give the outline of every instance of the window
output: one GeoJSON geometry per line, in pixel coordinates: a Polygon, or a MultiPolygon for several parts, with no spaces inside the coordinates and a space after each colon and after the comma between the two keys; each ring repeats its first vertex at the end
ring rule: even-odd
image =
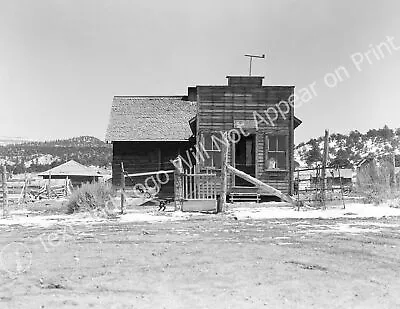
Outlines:
{"type": "Polygon", "coordinates": [[[216,139],[212,139],[213,133],[203,133],[201,140],[202,144],[199,148],[199,152],[198,157],[200,164],[206,167],[212,167],[217,169],[221,169],[221,145],[219,141],[222,138],[216,134],[216,139]]]}
{"type": "Polygon", "coordinates": [[[266,161],[265,161],[267,169],[287,169],[287,136],[283,135],[271,135],[266,137],[266,149],[267,147],[266,155],[266,161]]]}

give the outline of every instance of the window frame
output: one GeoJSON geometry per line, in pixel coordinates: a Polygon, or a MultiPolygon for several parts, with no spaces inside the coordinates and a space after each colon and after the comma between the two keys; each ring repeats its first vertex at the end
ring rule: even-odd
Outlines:
{"type": "Polygon", "coordinates": [[[200,134],[200,142],[202,143],[203,147],[199,147],[203,153],[203,155],[202,153],[204,159],[200,165],[203,167],[209,168],[217,170],[221,169],[220,163],[221,165],[221,157],[222,153],[221,149],[215,149],[216,147],[212,139],[213,133],[211,132],[204,132],[200,134]],[[219,158],[220,158],[219,162],[219,166],[214,165],[216,164],[214,154],[217,154],[215,153],[219,153],[219,158]],[[211,149],[207,149],[206,138],[206,136],[208,136],[210,140],[211,149]],[[206,162],[208,161],[210,160],[211,164],[207,166],[206,162]],[[206,154],[204,154],[203,150],[208,154],[209,158],[208,159],[206,154]]]}
{"type": "MultiPolygon", "coordinates": [[[[275,134],[266,134],[265,137],[265,162],[264,167],[265,167],[267,171],[288,171],[289,169],[288,154],[289,149],[288,146],[289,141],[288,136],[289,135],[283,134],[273,133],[275,134]],[[269,168],[269,162],[270,154],[270,153],[279,154],[284,154],[284,158],[285,166],[283,167],[279,167],[278,164],[279,160],[276,160],[277,167],[275,168],[269,168]],[[270,150],[270,142],[271,138],[276,138],[276,150],[270,150]],[[280,146],[279,141],[280,136],[284,138],[284,149],[286,150],[279,150],[280,146]]],[[[277,159],[277,154],[276,156],[272,156],[277,159]]]]}

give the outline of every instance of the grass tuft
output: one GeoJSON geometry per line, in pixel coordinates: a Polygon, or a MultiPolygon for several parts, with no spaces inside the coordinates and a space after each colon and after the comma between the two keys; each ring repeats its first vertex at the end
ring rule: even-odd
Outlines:
{"type": "Polygon", "coordinates": [[[93,214],[111,216],[115,215],[115,204],[113,201],[114,192],[111,185],[107,183],[97,182],[95,183],[88,183],[84,184],[79,188],[73,191],[68,201],[67,206],[67,213],[70,214],[78,212],[89,212],[93,214]]]}

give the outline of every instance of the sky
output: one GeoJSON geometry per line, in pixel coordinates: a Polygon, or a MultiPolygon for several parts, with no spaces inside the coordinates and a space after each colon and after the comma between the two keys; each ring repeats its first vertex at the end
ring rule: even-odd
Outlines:
{"type": "Polygon", "coordinates": [[[93,135],[104,141],[113,95],[185,95],[189,85],[226,85],[226,75],[247,75],[249,63],[244,54],[266,54],[266,59],[253,61],[253,75],[265,76],[264,85],[294,85],[299,96],[311,93],[296,108],[295,113],[303,122],[295,133],[297,143],[322,135],[327,128],[332,132],[346,133],[356,129],[362,132],[387,125],[394,128],[400,125],[400,1],[396,0],[223,0],[182,1],[88,0],[0,0],[0,136],[17,137],[39,140],[66,138],[83,135],[93,135]]]}

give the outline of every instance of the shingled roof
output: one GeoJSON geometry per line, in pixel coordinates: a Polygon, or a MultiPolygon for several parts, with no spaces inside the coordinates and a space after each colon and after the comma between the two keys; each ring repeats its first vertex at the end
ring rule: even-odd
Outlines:
{"type": "Polygon", "coordinates": [[[196,103],[185,100],[183,96],[144,97],[126,96],[114,96],[106,137],[106,141],[150,141],[187,140],[192,134],[188,121],[196,115],[196,103]]]}
{"type": "Polygon", "coordinates": [[[81,164],[73,160],[71,160],[51,169],[41,173],[37,176],[49,176],[50,174],[53,176],[83,176],[98,177],[102,176],[93,169],[92,169],[81,164]]]}

